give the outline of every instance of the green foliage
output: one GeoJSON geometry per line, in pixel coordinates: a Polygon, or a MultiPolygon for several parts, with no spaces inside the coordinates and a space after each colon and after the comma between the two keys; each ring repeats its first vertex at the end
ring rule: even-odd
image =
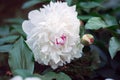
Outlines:
{"type": "Polygon", "coordinates": [[[94,16],[85,15],[82,15],[78,16],[78,19],[86,21],[87,20],[93,17],[94,16]]]}
{"type": "Polygon", "coordinates": [[[26,37],[26,35],[22,28],[22,26],[17,24],[13,24],[15,25],[12,25],[12,28],[18,33],[24,37],[26,37]]]}
{"type": "Polygon", "coordinates": [[[8,35],[10,31],[9,32],[9,27],[6,25],[2,26],[0,28],[0,36],[4,36],[8,35]]]}
{"type": "Polygon", "coordinates": [[[22,18],[8,18],[10,19],[5,19],[4,22],[14,24],[20,24],[24,21],[23,20],[22,18]]]}
{"type": "Polygon", "coordinates": [[[118,25],[117,21],[115,17],[108,15],[107,15],[103,16],[103,17],[105,21],[108,26],[113,26],[118,25]]]}
{"type": "Polygon", "coordinates": [[[72,0],[66,0],[67,4],[70,6],[72,4],[72,0]]]}
{"type": "Polygon", "coordinates": [[[89,19],[85,26],[86,30],[87,29],[97,30],[101,28],[106,28],[107,26],[105,22],[99,17],[93,17],[89,19]]]}
{"type": "Polygon", "coordinates": [[[15,71],[13,70],[24,69],[29,71],[29,73],[33,73],[34,67],[33,54],[30,50],[26,45],[22,37],[17,41],[16,42],[13,46],[13,49],[10,50],[9,55],[9,64],[12,71],[13,72],[15,71]]]}
{"type": "Polygon", "coordinates": [[[24,78],[29,77],[33,75],[34,74],[30,73],[30,71],[25,69],[17,69],[13,71],[14,76],[15,75],[19,75],[23,77],[24,78]]]}
{"type": "Polygon", "coordinates": [[[113,59],[117,52],[120,51],[120,39],[119,41],[116,37],[112,37],[110,40],[109,45],[109,50],[111,58],[113,59]]]}
{"type": "Polygon", "coordinates": [[[102,7],[102,5],[98,4],[100,3],[94,2],[90,1],[92,2],[80,2],[80,4],[79,4],[82,9],[87,12],[90,12],[90,9],[98,7],[102,7]]]}
{"type": "Polygon", "coordinates": [[[11,35],[11,36],[4,37],[0,39],[0,45],[6,43],[10,43],[15,42],[15,40],[20,36],[15,35],[11,35]]]}
{"type": "Polygon", "coordinates": [[[71,78],[64,73],[62,72],[55,74],[57,73],[52,72],[48,72],[42,76],[40,76],[42,80],[55,80],[53,79],[58,80],[71,80],[71,78]]]}
{"type": "Polygon", "coordinates": [[[30,0],[26,2],[25,2],[22,7],[22,9],[26,9],[31,7],[39,3],[50,1],[51,0],[30,0]]]}
{"type": "Polygon", "coordinates": [[[9,50],[11,50],[13,45],[9,44],[7,45],[0,45],[0,52],[9,52],[9,50]]]}
{"type": "Polygon", "coordinates": [[[26,9],[35,5],[41,2],[41,0],[29,0],[31,1],[27,1],[27,2],[23,4],[22,8],[25,9],[26,9]]]}
{"type": "Polygon", "coordinates": [[[97,7],[101,7],[103,5],[98,4],[100,3],[94,2],[80,2],[80,6],[83,8],[89,9],[97,7]]]}

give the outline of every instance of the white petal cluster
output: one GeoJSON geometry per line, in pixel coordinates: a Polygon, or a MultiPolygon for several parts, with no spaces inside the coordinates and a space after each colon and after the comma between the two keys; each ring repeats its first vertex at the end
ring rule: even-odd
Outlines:
{"type": "Polygon", "coordinates": [[[104,79],[107,80],[113,80],[115,79],[109,78],[104,79]]]}
{"type": "Polygon", "coordinates": [[[41,64],[49,65],[54,69],[55,69],[59,66],[63,66],[63,64],[69,63],[75,58],[80,58],[82,55],[82,50],[83,46],[80,42],[79,30],[80,28],[80,22],[77,18],[77,13],[75,10],[76,7],[74,6],[69,7],[66,2],[54,2],[56,3],[50,2],[50,4],[45,6],[43,7],[45,8],[40,8],[40,10],[34,10],[30,12],[29,12],[28,16],[29,20],[25,20],[22,25],[22,27],[24,31],[27,35],[27,39],[26,42],[27,44],[33,52],[34,54],[35,61],[36,61],[41,64]]]}
{"type": "Polygon", "coordinates": [[[20,76],[16,76],[11,79],[9,80],[42,80],[40,78],[36,77],[28,77],[24,79],[20,76]]]}

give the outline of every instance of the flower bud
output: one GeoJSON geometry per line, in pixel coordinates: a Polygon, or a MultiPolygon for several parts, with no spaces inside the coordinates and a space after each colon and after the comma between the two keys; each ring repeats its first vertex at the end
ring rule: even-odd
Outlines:
{"type": "Polygon", "coordinates": [[[94,38],[93,35],[89,34],[86,34],[82,36],[81,43],[86,46],[90,45],[94,42],[94,38]]]}

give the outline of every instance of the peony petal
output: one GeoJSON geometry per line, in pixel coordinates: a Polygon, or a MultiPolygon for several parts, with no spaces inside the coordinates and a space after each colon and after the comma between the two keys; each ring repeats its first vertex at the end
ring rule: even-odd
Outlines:
{"type": "Polygon", "coordinates": [[[34,11],[29,12],[28,17],[30,19],[37,19],[39,17],[40,13],[40,11],[36,10],[32,10],[34,11]]]}
{"type": "Polygon", "coordinates": [[[51,56],[50,54],[52,60],[55,62],[56,65],[60,60],[60,56],[54,52],[52,54],[51,52],[51,56]]]}
{"type": "Polygon", "coordinates": [[[76,11],[76,5],[75,5],[70,8],[74,11],[76,11]]]}
{"type": "Polygon", "coordinates": [[[40,78],[36,77],[29,77],[27,78],[23,79],[25,80],[42,80],[40,78]]]}
{"type": "Polygon", "coordinates": [[[46,45],[42,47],[41,52],[43,52],[43,53],[47,51],[48,51],[48,45],[46,45]]]}
{"type": "Polygon", "coordinates": [[[22,24],[23,31],[28,35],[29,35],[32,29],[36,27],[28,20],[25,20],[22,24]]]}
{"type": "Polygon", "coordinates": [[[41,14],[40,11],[36,10],[32,10],[34,11],[29,12],[28,17],[31,21],[31,24],[32,22],[35,26],[39,26],[41,23],[43,26],[43,22],[45,25],[44,20],[45,22],[44,18],[45,20],[44,14],[41,14]]]}
{"type": "Polygon", "coordinates": [[[9,80],[22,80],[24,79],[20,76],[16,76],[11,79],[9,80]]]}

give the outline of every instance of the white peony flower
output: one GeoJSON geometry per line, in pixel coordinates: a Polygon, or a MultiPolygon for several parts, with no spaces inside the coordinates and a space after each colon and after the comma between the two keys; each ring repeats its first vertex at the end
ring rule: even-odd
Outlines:
{"type": "Polygon", "coordinates": [[[11,79],[9,80],[42,80],[40,78],[36,77],[28,77],[24,79],[20,76],[16,76],[11,79]]]}
{"type": "Polygon", "coordinates": [[[77,13],[75,10],[76,7],[75,6],[69,7],[66,2],[55,2],[57,3],[50,2],[50,4],[45,6],[43,7],[45,8],[40,8],[40,10],[34,10],[30,12],[28,16],[29,20],[25,20],[22,25],[24,31],[27,35],[27,39],[26,42],[27,44],[33,52],[34,54],[35,61],[36,61],[41,64],[49,65],[54,69],[55,69],[59,66],[63,66],[63,64],[69,63],[75,58],[80,58],[82,55],[82,50],[83,46],[80,42],[79,30],[80,28],[80,22],[77,18],[77,13]]]}
{"type": "Polygon", "coordinates": [[[24,79],[20,76],[16,76],[11,79],[9,80],[22,80],[24,79]]]}
{"type": "Polygon", "coordinates": [[[115,79],[109,78],[104,79],[107,80],[113,80],[115,79]]]}
{"type": "Polygon", "coordinates": [[[40,78],[36,77],[29,77],[27,78],[23,79],[25,80],[42,80],[40,78]]]}

